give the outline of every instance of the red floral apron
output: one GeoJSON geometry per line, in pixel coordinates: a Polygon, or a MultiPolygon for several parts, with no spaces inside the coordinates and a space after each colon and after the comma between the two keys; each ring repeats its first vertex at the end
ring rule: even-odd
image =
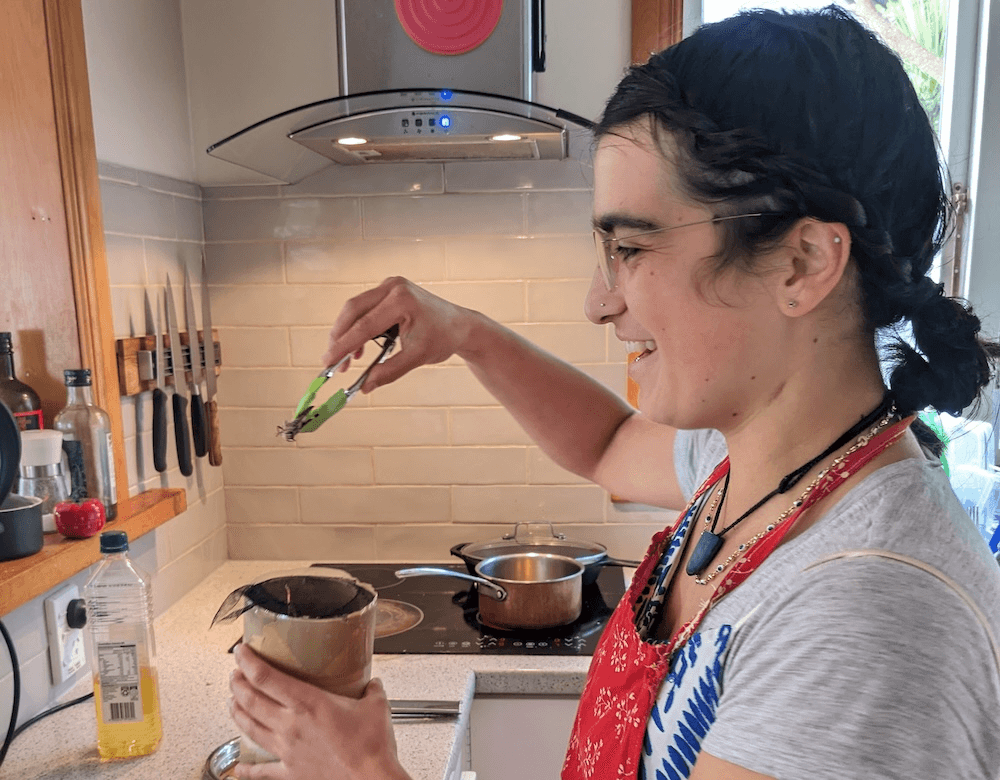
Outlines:
{"type": "Polygon", "coordinates": [[[643,640],[636,629],[634,613],[653,570],[666,551],[676,555],[682,539],[673,537],[682,527],[688,534],[693,523],[686,523],[703,494],[725,476],[729,467],[728,457],[724,459],[697,491],[674,525],[656,534],[625,595],[619,603],[605,628],[591,664],[579,706],[561,776],[562,780],[634,780],[638,775],[642,746],[648,721],[662,683],[669,673],[675,652],[690,639],[712,606],[746,579],[778,545],[803,512],[830,494],[851,475],[898,440],[906,431],[913,418],[906,418],[873,437],[834,468],[830,468],[802,504],[784,521],[737,560],[713,590],[707,590],[707,597],[696,616],[677,630],[669,642],[652,644],[643,640]]]}

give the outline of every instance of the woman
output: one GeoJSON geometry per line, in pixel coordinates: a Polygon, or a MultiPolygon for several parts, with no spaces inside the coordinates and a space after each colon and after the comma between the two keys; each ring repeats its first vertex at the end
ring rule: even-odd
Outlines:
{"type": "MultiPolygon", "coordinates": [[[[696,778],[700,780],[783,778],[995,778],[1000,768],[1000,654],[1000,570],[958,502],[913,413],[928,406],[956,413],[977,399],[1000,347],[979,339],[979,319],[925,276],[946,233],[947,202],[930,125],[898,60],[848,15],[834,8],[790,16],[761,10],[708,26],[628,73],[610,100],[596,131],[594,220],[598,267],[586,301],[586,313],[640,353],[628,370],[640,387],[640,415],[591,380],[480,315],[449,304],[398,278],[348,302],[331,332],[327,365],[399,322],[405,349],[370,374],[367,391],[456,353],[555,461],[621,495],[658,506],[687,506],[675,525],[657,536],[596,651],[568,750],[563,778],[696,778]],[[874,336],[906,320],[916,346],[898,342],[887,391],[874,336]]],[[[333,697],[285,677],[244,651],[233,684],[235,720],[246,733],[286,760],[273,768],[241,768],[241,778],[305,778],[317,764],[331,767],[329,777],[406,777],[396,759],[381,686],[375,682],[360,703],[333,697]]]]}

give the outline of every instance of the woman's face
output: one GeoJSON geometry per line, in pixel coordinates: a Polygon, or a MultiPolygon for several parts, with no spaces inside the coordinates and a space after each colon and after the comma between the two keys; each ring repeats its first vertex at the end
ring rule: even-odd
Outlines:
{"type": "Polygon", "coordinates": [[[646,126],[632,125],[620,134],[603,137],[595,154],[594,225],[608,237],[619,239],[616,286],[609,292],[599,271],[595,273],[585,306],[588,317],[596,323],[613,323],[617,338],[630,343],[628,351],[642,353],[628,365],[628,374],[639,386],[639,408],[656,421],[682,428],[716,427],[725,431],[745,422],[763,402],[780,388],[784,370],[780,356],[783,322],[765,277],[728,270],[716,277],[711,272],[721,230],[717,224],[699,224],[627,239],[637,233],[709,219],[717,215],[684,197],[676,183],[675,165],[656,147],[646,126]]]}

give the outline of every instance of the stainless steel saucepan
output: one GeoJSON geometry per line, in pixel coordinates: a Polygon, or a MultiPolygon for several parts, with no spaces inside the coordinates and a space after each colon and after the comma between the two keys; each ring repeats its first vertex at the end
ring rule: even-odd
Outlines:
{"type": "Polygon", "coordinates": [[[485,625],[501,630],[550,628],[570,624],[578,619],[582,610],[582,578],[585,567],[582,563],[565,556],[534,552],[523,552],[487,558],[476,565],[474,575],[436,567],[421,567],[397,570],[396,576],[402,578],[418,576],[448,576],[474,582],[478,590],[480,618],[485,625]]]}

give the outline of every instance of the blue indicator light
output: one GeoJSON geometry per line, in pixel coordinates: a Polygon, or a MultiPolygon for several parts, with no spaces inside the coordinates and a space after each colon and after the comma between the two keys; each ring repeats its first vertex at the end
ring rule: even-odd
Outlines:
{"type": "Polygon", "coordinates": [[[440,90],[440,98],[445,101],[450,100],[453,96],[452,90],[440,90]]]}
{"type": "Polygon", "coordinates": [[[439,126],[445,129],[449,129],[452,123],[451,118],[447,115],[443,115],[438,120],[439,126]]]}

